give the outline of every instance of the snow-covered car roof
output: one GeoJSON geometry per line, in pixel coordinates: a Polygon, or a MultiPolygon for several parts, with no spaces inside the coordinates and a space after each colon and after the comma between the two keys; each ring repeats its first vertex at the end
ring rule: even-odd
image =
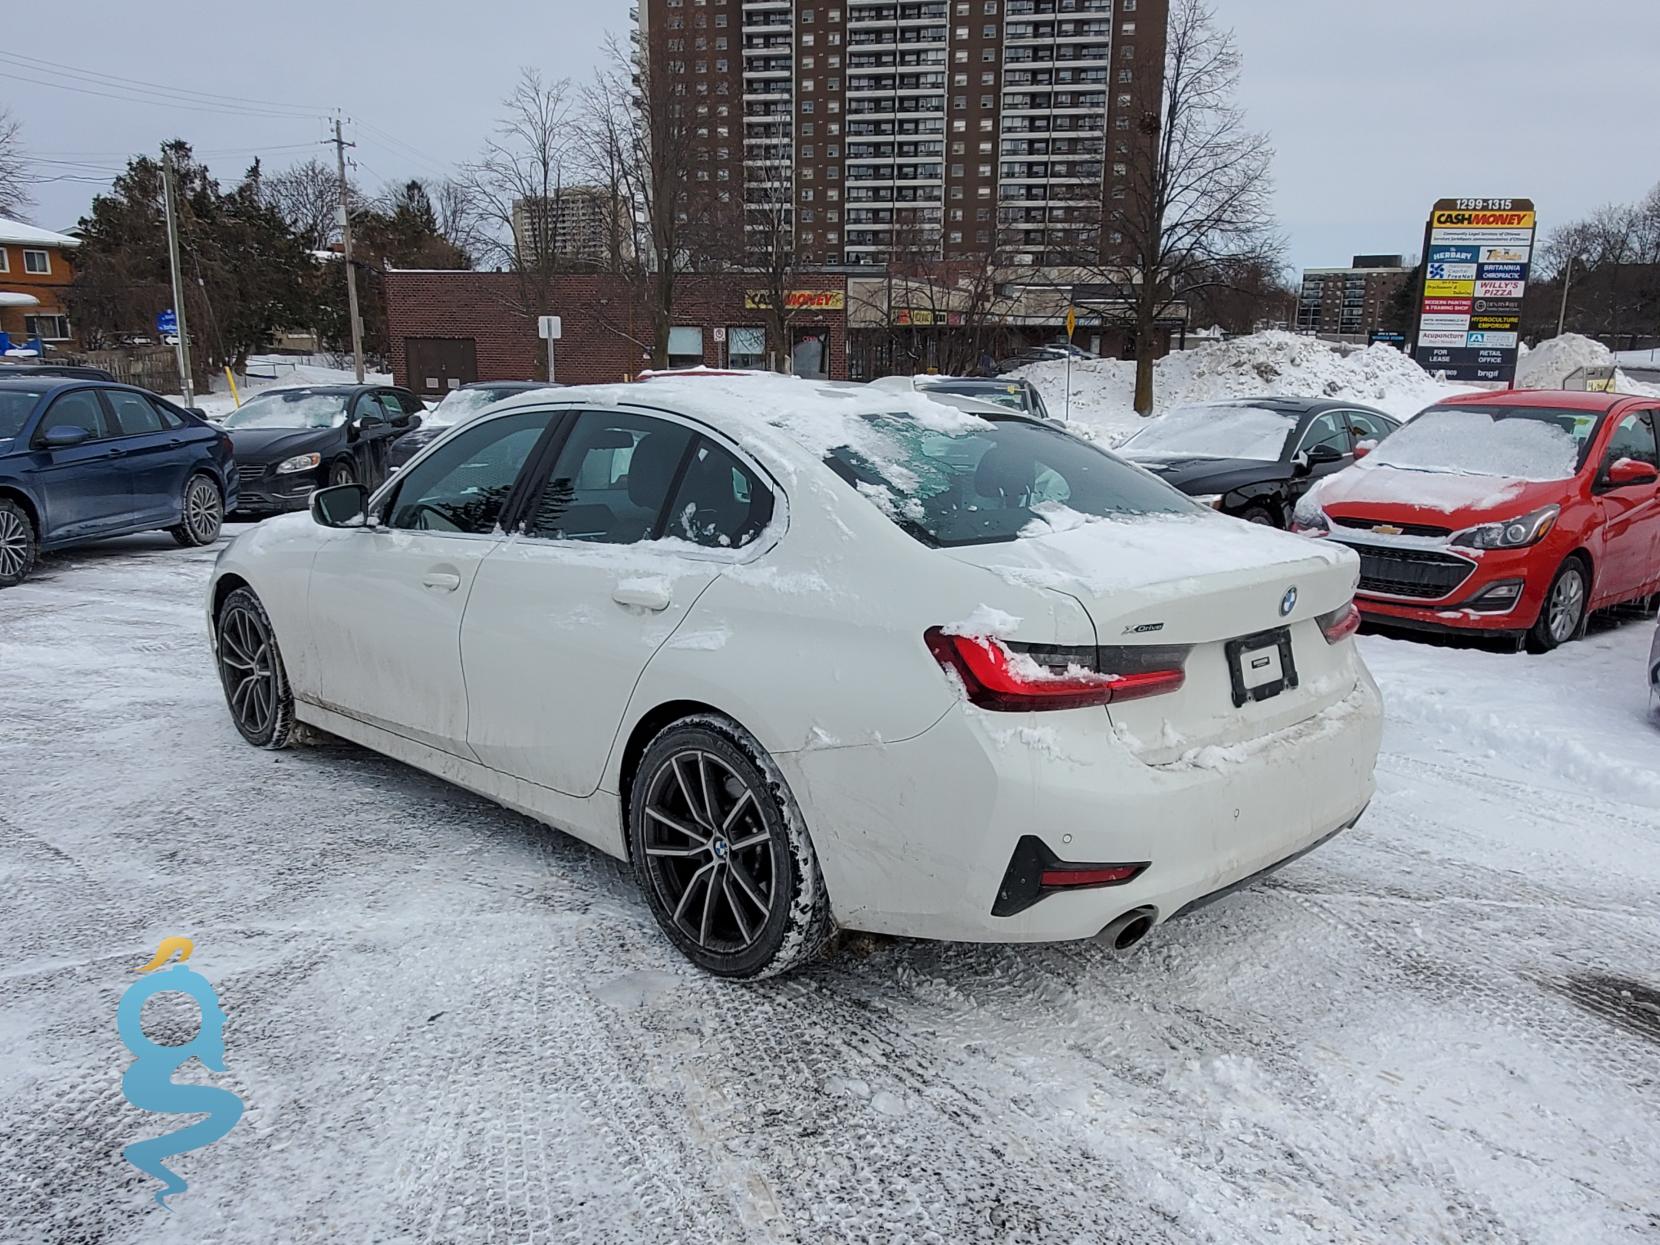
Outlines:
{"type": "Polygon", "coordinates": [[[707,372],[655,375],[649,382],[573,387],[512,397],[494,407],[492,413],[550,401],[562,405],[660,408],[706,423],[753,453],[794,464],[804,454],[818,462],[835,449],[847,447],[885,458],[883,435],[870,422],[873,417],[906,416],[932,431],[961,434],[985,425],[984,418],[1021,418],[1019,413],[989,406],[982,414],[936,401],[916,390],[822,382],[771,373],[736,375],[707,372]]]}

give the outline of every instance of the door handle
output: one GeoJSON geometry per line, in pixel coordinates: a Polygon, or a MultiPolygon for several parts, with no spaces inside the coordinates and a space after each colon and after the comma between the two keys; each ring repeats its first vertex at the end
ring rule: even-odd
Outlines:
{"type": "Polygon", "coordinates": [[[112,458],[124,456],[125,452],[122,448],[113,447],[108,449],[104,452],[104,456],[112,458]]]}
{"type": "Polygon", "coordinates": [[[456,573],[437,571],[426,572],[422,579],[422,585],[426,588],[439,591],[452,592],[459,588],[462,578],[456,573]]]}
{"type": "Polygon", "coordinates": [[[620,584],[612,590],[612,599],[618,604],[658,612],[668,608],[672,600],[667,584],[636,581],[620,584]]]}

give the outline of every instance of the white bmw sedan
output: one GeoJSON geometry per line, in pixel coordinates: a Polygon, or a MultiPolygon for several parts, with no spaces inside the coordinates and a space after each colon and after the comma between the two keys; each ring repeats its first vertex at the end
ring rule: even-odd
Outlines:
{"type": "Polygon", "coordinates": [[[207,599],[216,659],[235,726],[253,745],[282,748],[302,722],[432,772],[628,860],[665,936],[703,969],[740,978],[777,973],[814,955],[837,927],[943,939],[1022,941],[1103,938],[1127,948],[1159,924],[1294,858],[1357,820],[1372,795],[1381,703],[1354,645],[1356,560],[1350,551],[1222,517],[1055,424],[989,408],[979,415],[909,394],[780,378],[708,376],[527,393],[433,443],[372,497],[356,484],[316,492],[310,513],[277,518],[240,535],[221,555],[207,599]]]}

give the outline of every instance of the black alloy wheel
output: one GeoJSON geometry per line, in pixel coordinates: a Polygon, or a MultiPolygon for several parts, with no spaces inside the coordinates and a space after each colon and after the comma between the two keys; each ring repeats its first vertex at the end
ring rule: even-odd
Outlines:
{"type": "Polygon", "coordinates": [[[33,525],[27,513],[15,502],[0,498],[0,587],[10,587],[22,582],[34,567],[37,555],[37,544],[33,525]]]}
{"type": "Polygon", "coordinates": [[[219,614],[217,633],[218,666],[233,721],[245,739],[258,747],[279,749],[285,746],[293,729],[293,699],[271,623],[262,604],[251,590],[241,587],[228,595],[219,614]]]}
{"type": "Polygon", "coordinates": [[[644,754],[633,782],[629,821],[630,843],[637,878],[660,926],[687,958],[714,974],[737,977],[761,977],[781,972],[816,954],[832,932],[828,901],[805,827],[777,769],[748,733],[721,718],[687,718],[662,732],[644,754]]]}
{"type": "Polygon", "coordinates": [[[168,529],[178,544],[185,547],[199,547],[211,544],[219,537],[224,518],[223,501],[217,484],[206,475],[196,474],[186,484],[183,498],[181,523],[168,529]]]}

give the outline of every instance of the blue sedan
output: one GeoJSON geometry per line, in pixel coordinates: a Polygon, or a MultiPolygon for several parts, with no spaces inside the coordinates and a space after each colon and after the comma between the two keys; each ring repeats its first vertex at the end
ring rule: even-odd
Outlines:
{"type": "Polygon", "coordinates": [[[236,504],[237,476],[229,437],[199,416],[135,387],[80,379],[43,376],[0,380],[0,588],[18,584],[31,572],[38,554],[101,538],[154,529],[167,529],[181,546],[203,546],[217,539],[225,513],[236,504]]]}

